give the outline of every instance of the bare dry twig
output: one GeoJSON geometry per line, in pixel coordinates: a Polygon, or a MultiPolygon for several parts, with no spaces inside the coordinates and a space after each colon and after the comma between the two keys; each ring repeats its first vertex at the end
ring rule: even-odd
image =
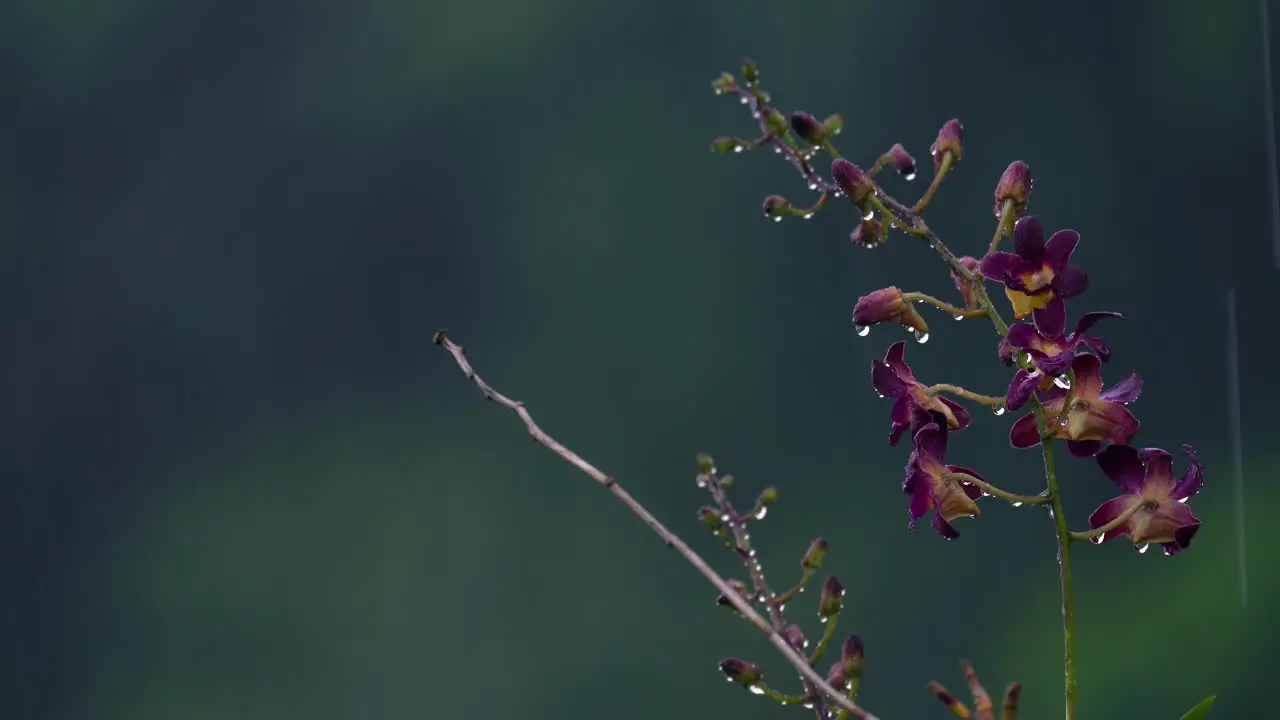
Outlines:
{"type": "Polygon", "coordinates": [[[879,720],[876,716],[863,709],[825,681],[791,645],[737,592],[682,540],[663,525],[642,505],[620,486],[617,481],[544,432],[531,417],[523,402],[514,400],[495,390],[476,373],[465,356],[465,349],[450,339],[445,329],[435,332],[433,341],[451,353],[465,376],[484,394],[485,398],[513,411],[524,423],[532,439],[550,450],[606,488],[670,547],[674,549],[715,587],[758,631],[767,636],[770,642],[799,673],[803,678],[823,693],[833,703],[861,720],[879,720]]]}

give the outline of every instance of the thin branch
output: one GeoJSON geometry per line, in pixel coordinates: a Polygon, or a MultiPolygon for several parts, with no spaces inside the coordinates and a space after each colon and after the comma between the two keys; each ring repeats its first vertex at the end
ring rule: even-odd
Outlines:
{"type": "Polygon", "coordinates": [[[1127,523],[1132,516],[1143,507],[1143,502],[1134,502],[1113,520],[1099,527],[1086,531],[1070,532],[1069,536],[1071,540],[1076,541],[1090,540],[1101,537],[1127,523]]]}
{"type": "Polygon", "coordinates": [[[977,487],[987,494],[1009,502],[1015,506],[1030,505],[1037,505],[1049,503],[1051,499],[1044,495],[1029,496],[1010,493],[992,485],[979,478],[967,473],[951,473],[946,477],[950,480],[955,480],[968,483],[977,487]]]}
{"type": "Polygon", "coordinates": [[[804,679],[817,688],[835,704],[861,720],[879,720],[876,716],[858,706],[824,680],[791,645],[737,592],[682,540],[663,525],[642,505],[621,487],[616,481],[543,431],[533,419],[523,403],[509,398],[488,385],[474,370],[465,356],[465,349],[451,340],[444,329],[435,333],[433,341],[451,354],[466,377],[490,400],[514,412],[523,422],[533,440],[544,446],[607,489],[647,526],[669,547],[674,549],[729,600],[737,611],[762,633],[804,679]]]}

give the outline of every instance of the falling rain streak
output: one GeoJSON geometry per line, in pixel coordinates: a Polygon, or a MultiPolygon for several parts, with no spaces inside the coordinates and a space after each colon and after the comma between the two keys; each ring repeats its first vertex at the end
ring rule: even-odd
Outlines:
{"type": "Polygon", "coordinates": [[[1228,336],[1226,344],[1230,439],[1233,463],[1233,476],[1235,511],[1235,522],[1240,600],[1242,608],[1247,606],[1247,575],[1244,501],[1241,390],[1239,360],[1239,346],[1237,308],[1234,288],[1230,288],[1226,295],[1227,313],[1226,323],[1228,336]]]}
{"type": "Polygon", "coordinates": [[[1275,90],[1273,75],[1268,0],[1260,0],[1260,25],[1262,34],[1263,72],[1264,83],[1263,94],[1265,139],[1267,148],[1270,228],[1273,242],[1273,254],[1276,267],[1280,269],[1280,161],[1277,157],[1277,149],[1274,98],[1275,90]]]}

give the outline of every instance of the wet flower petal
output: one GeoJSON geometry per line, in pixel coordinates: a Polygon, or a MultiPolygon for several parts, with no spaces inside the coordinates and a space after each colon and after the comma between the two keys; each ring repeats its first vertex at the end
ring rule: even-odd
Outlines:
{"type": "Polygon", "coordinates": [[[950,430],[957,430],[967,428],[972,422],[972,416],[969,410],[955,401],[945,396],[937,396],[936,400],[942,404],[946,409],[950,411],[947,424],[950,430]]]}
{"type": "Polygon", "coordinates": [[[1013,238],[1015,253],[1023,260],[1029,264],[1038,265],[1044,261],[1046,248],[1042,224],[1039,219],[1033,216],[1027,216],[1019,220],[1014,227],[1013,238]]]}
{"type": "Polygon", "coordinates": [[[1025,404],[1044,377],[1020,368],[1015,374],[1009,386],[1005,401],[1005,408],[1010,411],[1017,410],[1025,404]]]}
{"type": "Polygon", "coordinates": [[[1066,319],[1065,303],[1061,294],[1057,294],[1042,308],[1033,309],[1033,317],[1036,328],[1042,334],[1048,337],[1060,337],[1065,329],[1066,319]]]}
{"type": "Polygon", "coordinates": [[[932,527],[938,534],[947,539],[955,539],[960,537],[960,533],[939,513],[935,512],[932,521],[932,527]]]}
{"type": "Polygon", "coordinates": [[[1057,271],[1064,268],[1080,241],[1080,234],[1074,230],[1064,229],[1056,232],[1051,236],[1046,244],[1044,254],[1044,261],[1057,271]]]}
{"type": "Polygon", "coordinates": [[[907,394],[907,384],[889,364],[880,361],[872,360],[872,379],[873,385],[878,393],[884,396],[897,398],[907,394]]]}
{"type": "Polygon", "coordinates": [[[997,251],[986,256],[979,262],[979,271],[984,277],[997,282],[1004,282],[1022,267],[1023,259],[1018,255],[1012,253],[997,251]]]}
{"type": "Polygon", "coordinates": [[[891,431],[889,440],[890,446],[896,446],[905,430],[909,428],[910,424],[910,411],[908,399],[904,396],[897,398],[894,402],[891,409],[891,431]]]}
{"type": "Polygon", "coordinates": [[[1027,414],[1014,423],[1010,430],[1010,443],[1014,448],[1023,449],[1033,447],[1040,443],[1040,435],[1038,431],[1034,414],[1027,414]]]}
{"type": "Polygon", "coordinates": [[[1077,325],[1073,333],[1074,336],[1082,336],[1095,324],[1100,320],[1108,318],[1112,318],[1123,319],[1124,317],[1121,313],[1108,311],[1094,311],[1082,314],[1078,321],[1077,325]]]}
{"type": "Polygon", "coordinates": [[[1187,444],[1182,446],[1183,451],[1187,454],[1190,462],[1181,479],[1172,491],[1171,496],[1174,500],[1182,501],[1194,495],[1202,488],[1204,479],[1204,470],[1199,457],[1192,445],[1187,444]]]}
{"type": "Polygon", "coordinates": [[[1066,266],[1056,272],[1053,285],[1057,295],[1063,299],[1070,299],[1084,293],[1089,285],[1089,277],[1087,271],[1076,266],[1066,266]]]}
{"type": "Polygon", "coordinates": [[[1144,469],[1143,464],[1136,449],[1127,445],[1112,445],[1097,456],[1097,462],[1104,473],[1120,488],[1130,494],[1141,494],[1144,483],[1144,469]]]}
{"type": "Polygon", "coordinates": [[[1113,402],[1126,403],[1134,402],[1140,397],[1143,387],[1142,376],[1135,371],[1129,374],[1100,394],[1101,399],[1113,402]]]}
{"type": "Polygon", "coordinates": [[[1092,457],[1098,454],[1102,446],[1102,442],[1098,440],[1087,440],[1083,441],[1071,440],[1067,440],[1066,443],[1069,453],[1073,456],[1082,458],[1087,457],[1092,457]]]}
{"type": "MultiPolygon", "coordinates": [[[[1089,524],[1092,529],[1100,528],[1112,522],[1122,515],[1134,502],[1141,502],[1141,499],[1131,495],[1125,495],[1107,501],[1101,504],[1089,517],[1089,524]]],[[[1099,542],[1104,542],[1125,535],[1128,527],[1121,525],[1101,536],[1099,542]]]]}

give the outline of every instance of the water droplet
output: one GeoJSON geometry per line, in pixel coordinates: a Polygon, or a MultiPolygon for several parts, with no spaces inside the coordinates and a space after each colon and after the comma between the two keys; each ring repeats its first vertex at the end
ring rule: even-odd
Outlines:
{"type": "Polygon", "coordinates": [[[744,104],[748,104],[749,100],[750,99],[746,96],[742,96],[741,98],[740,96],[740,103],[746,105],[744,104]]]}
{"type": "MultiPolygon", "coordinates": [[[[767,513],[767,507],[762,507],[754,514],[754,519],[761,520],[765,518],[767,513]]],[[[751,554],[754,556],[755,552],[754,549],[751,554]]]]}
{"type": "Polygon", "coordinates": [[[814,212],[806,212],[802,217],[802,219],[806,220],[810,219],[814,216],[814,212]]]}
{"type": "Polygon", "coordinates": [[[806,709],[813,709],[814,705],[812,702],[807,702],[802,705],[806,709]]]}
{"type": "Polygon", "coordinates": [[[763,695],[765,691],[760,685],[752,685],[747,688],[752,694],[759,695],[763,695]]]}
{"type": "Polygon", "coordinates": [[[1059,376],[1054,378],[1054,384],[1063,389],[1070,389],[1070,382],[1064,377],[1059,376]]]}
{"type": "Polygon", "coordinates": [[[885,397],[884,395],[878,392],[877,391],[876,395],[878,399],[884,399],[885,397]]]}
{"type": "Polygon", "coordinates": [[[928,342],[929,338],[929,334],[926,332],[922,332],[918,330],[913,330],[913,334],[917,343],[924,344],[928,342]]]}
{"type": "Polygon", "coordinates": [[[869,326],[855,324],[854,327],[856,334],[860,337],[865,337],[869,335],[870,330],[869,326]]]}
{"type": "Polygon", "coordinates": [[[745,148],[744,147],[743,145],[735,145],[733,150],[735,153],[739,153],[743,152],[745,148]]]}
{"type": "Polygon", "coordinates": [[[786,605],[784,604],[780,604],[779,607],[779,612],[784,612],[785,610],[786,605]]]}
{"type": "Polygon", "coordinates": [[[1089,539],[1091,543],[1099,545],[1103,543],[1104,539],[1104,535],[1098,535],[1089,539]]]}
{"type": "Polygon", "coordinates": [[[781,154],[782,150],[780,147],[776,146],[775,145],[774,150],[775,154],[781,154]]]}
{"type": "Polygon", "coordinates": [[[1149,548],[1149,544],[1144,544],[1135,548],[1139,554],[1145,554],[1149,548]]]}
{"type": "Polygon", "coordinates": [[[721,521],[726,523],[730,521],[730,516],[726,513],[725,513],[720,516],[721,521]]]}
{"type": "Polygon", "coordinates": [[[954,320],[958,321],[962,321],[965,317],[962,315],[954,315],[954,320]]]}
{"type": "Polygon", "coordinates": [[[780,216],[775,216],[774,218],[774,222],[780,222],[782,221],[782,217],[780,216]]]}
{"type": "Polygon", "coordinates": [[[810,181],[808,184],[808,189],[812,191],[818,189],[818,187],[817,183],[810,181]]]}
{"type": "Polygon", "coordinates": [[[864,221],[871,220],[874,215],[873,210],[869,209],[863,214],[862,218],[864,221]]]}
{"type": "Polygon", "coordinates": [[[699,474],[696,478],[696,484],[698,488],[706,488],[708,483],[708,476],[703,474],[699,474]]]}
{"type": "Polygon", "coordinates": [[[1189,499],[1189,497],[1185,497],[1177,500],[1178,503],[1183,504],[1187,503],[1189,499]]]}
{"type": "Polygon", "coordinates": [[[719,88],[715,88],[714,90],[714,94],[717,95],[722,95],[724,91],[723,90],[719,88]]]}
{"type": "Polygon", "coordinates": [[[904,176],[905,180],[910,181],[914,180],[916,176],[916,172],[912,172],[908,173],[904,176]]]}
{"type": "Polygon", "coordinates": [[[998,416],[1002,416],[1006,412],[1006,408],[1002,405],[994,406],[992,410],[994,415],[998,416]]]}
{"type": "Polygon", "coordinates": [[[1015,508],[1021,507],[1023,506],[1023,502],[1019,501],[1016,501],[1010,504],[1015,508]]]}
{"type": "Polygon", "coordinates": [[[834,198],[839,198],[843,196],[843,193],[839,191],[836,191],[832,193],[834,198]]]}

